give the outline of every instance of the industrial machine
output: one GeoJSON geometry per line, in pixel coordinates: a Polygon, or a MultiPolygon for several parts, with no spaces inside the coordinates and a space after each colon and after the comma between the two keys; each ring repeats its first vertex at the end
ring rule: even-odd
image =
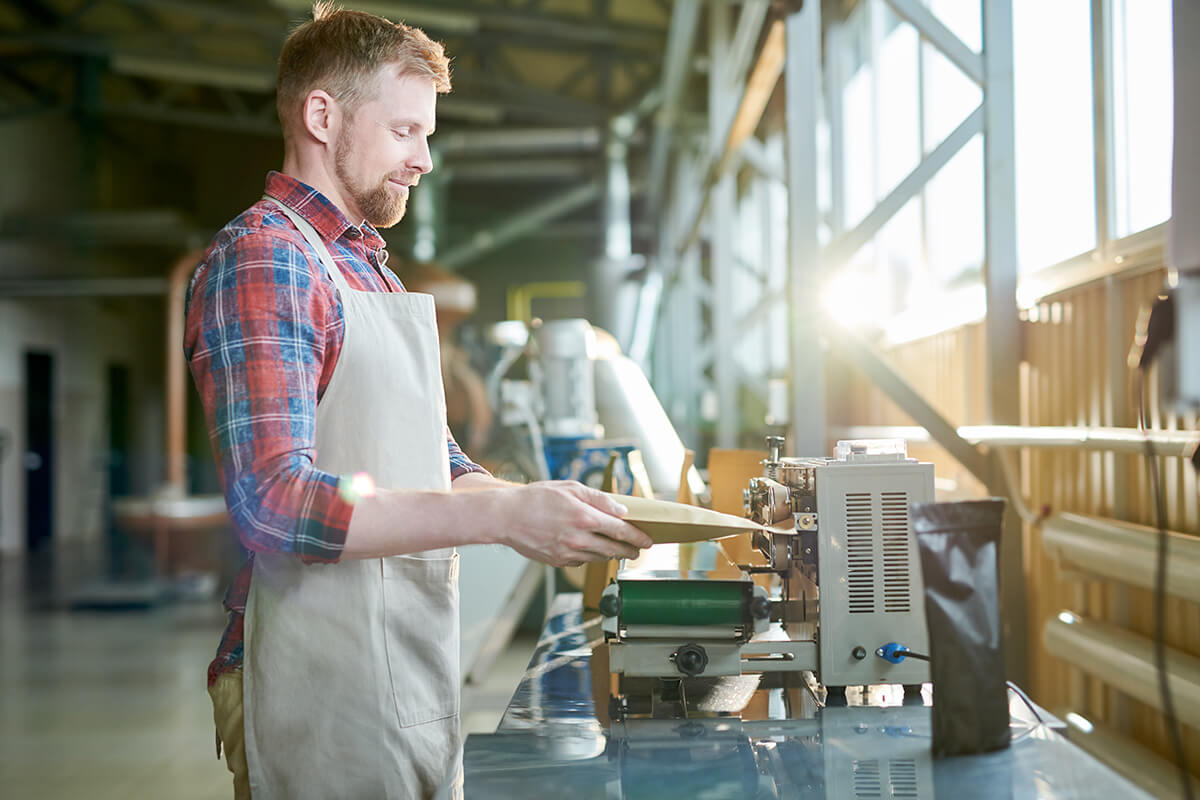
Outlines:
{"type": "Polygon", "coordinates": [[[744,493],[745,513],[763,526],[753,543],[766,559],[766,566],[741,565],[744,579],[724,581],[622,575],[605,590],[601,605],[610,669],[621,677],[612,716],[665,713],[664,703],[686,710],[689,680],[752,673],[811,673],[834,703],[847,687],[898,683],[914,694],[929,677],[921,572],[909,520],[909,504],[934,501],[934,466],[908,458],[904,440],[842,441],[833,458],[781,458],[782,438],[769,436],[763,476],[752,479],[744,493]],[[752,575],[773,575],[770,592],[753,582],[752,575]]]}

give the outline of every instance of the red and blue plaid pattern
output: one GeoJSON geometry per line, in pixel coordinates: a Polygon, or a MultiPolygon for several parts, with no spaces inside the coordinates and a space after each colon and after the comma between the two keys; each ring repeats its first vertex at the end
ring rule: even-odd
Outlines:
{"type": "MultiPolygon", "coordinates": [[[[315,407],[332,376],[344,337],[344,314],[336,288],[302,235],[275,204],[262,200],[229,223],[215,237],[193,277],[188,293],[184,345],[194,380],[201,397],[233,527],[250,555],[230,586],[224,602],[231,616],[209,671],[209,681],[243,663],[243,617],[251,580],[253,552],[291,552],[307,562],[334,562],[340,558],[353,507],[339,492],[340,477],[314,467],[315,407]]],[[[287,175],[272,171],[266,179],[266,194],[283,202],[307,220],[323,239],[350,286],[361,291],[405,291],[400,281],[386,266],[385,241],[371,225],[352,226],[337,207],[317,191],[287,175]]],[[[451,476],[485,471],[465,456],[447,431],[451,476]]]]}

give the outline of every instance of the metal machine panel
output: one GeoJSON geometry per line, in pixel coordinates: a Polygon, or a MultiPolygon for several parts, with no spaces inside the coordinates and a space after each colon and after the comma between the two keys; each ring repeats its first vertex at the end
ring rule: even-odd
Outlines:
{"type": "Polygon", "coordinates": [[[925,625],[922,582],[916,545],[909,523],[908,504],[934,500],[934,466],[908,459],[870,463],[833,461],[817,468],[817,505],[820,510],[819,532],[821,605],[820,622],[820,681],[828,686],[861,685],[885,683],[915,684],[929,681],[928,663],[909,658],[896,665],[875,655],[876,648],[895,641],[918,653],[928,653],[928,638],[925,625]]]}

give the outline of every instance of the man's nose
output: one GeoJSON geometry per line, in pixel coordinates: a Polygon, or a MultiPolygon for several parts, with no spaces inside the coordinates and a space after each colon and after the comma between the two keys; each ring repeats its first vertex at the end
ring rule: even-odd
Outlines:
{"type": "Polygon", "coordinates": [[[421,174],[429,173],[433,167],[433,162],[427,138],[422,137],[418,150],[410,160],[408,165],[412,170],[421,174]]]}

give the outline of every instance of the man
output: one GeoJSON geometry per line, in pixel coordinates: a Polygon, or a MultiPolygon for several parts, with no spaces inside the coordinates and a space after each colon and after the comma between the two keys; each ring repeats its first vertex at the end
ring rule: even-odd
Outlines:
{"type": "Polygon", "coordinates": [[[217,234],[190,286],[184,347],[204,406],[233,524],[251,556],[225,598],[231,617],[208,675],[216,722],[238,798],[387,798],[453,795],[461,792],[456,545],[500,542],[531,558],[560,566],[635,554],[651,540],[619,518],[625,509],[608,496],[565,481],[518,487],[494,479],[467,459],[447,433],[432,298],[406,292],[386,265],[384,242],[376,230],[401,220],[410,190],[431,167],[427,138],[434,131],[436,94],[449,90],[448,62],[441,47],[416,30],[369,15],[316,5],[313,19],[290,34],[280,55],[277,104],[286,144],[283,168],[267,176],[265,196],[217,234]]]}

